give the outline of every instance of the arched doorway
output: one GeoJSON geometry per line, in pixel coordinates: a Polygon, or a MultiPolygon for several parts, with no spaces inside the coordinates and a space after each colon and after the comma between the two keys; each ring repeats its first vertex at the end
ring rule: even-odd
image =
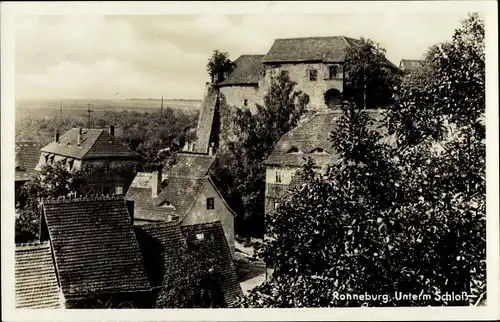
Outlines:
{"type": "Polygon", "coordinates": [[[334,88],[327,90],[324,95],[325,103],[330,109],[336,109],[341,103],[341,95],[340,91],[334,88]]]}

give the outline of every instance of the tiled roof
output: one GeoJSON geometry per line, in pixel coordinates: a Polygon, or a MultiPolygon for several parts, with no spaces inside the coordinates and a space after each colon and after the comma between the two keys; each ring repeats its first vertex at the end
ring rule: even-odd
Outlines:
{"type": "Polygon", "coordinates": [[[38,244],[26,244],[16,245],[15,254],[15,299],[17,308],[61,308],[58,284],[57,280],[49,242],[45,242],[38,244]]]}
{"type": "Polygon", "coordinates": [[[153,204],[158,207],[163,207],[162,209],[165,214],[171,214],[177,216],[182,220],[196,200],[202,190],[205,182],[209,179],[205,176],[201,178],[171,177],[167,178],[166,186],[157,197],[153,204]],[[166,205],[167,201],[171,206],[169,207],[166,205]]]}
{"type": "Polygon", "coordinates": [[[351,39],[348,42],[345,37],[339,36],[335,36],[333,37],[315,37],[299,38],[277,39],[274,42],[271,48],[264,58],[262,63],[278,63],[293,62],[310,61],[333,62],[343,62],[345,58],[348,49],[356,39],[351,39]]]}
{"type": "Polygon", "coordinates": [[[180,153],[176,155],[177,161],[170,169],[166,167],[165,172],[167,178],[165,182],[166,185],[155,199],[152,195],[152,173],[138,173],[135,178],[126,194],[126,199],[134,201],[135,205],[134,218],[149,221],[165,221],[169,215],[182,220],[196,200],[208,179],[208,172],[215,159],[213,156],[191,153],[180,153]]]}
{"type": "Polygon", "coordinates": [[[36,173],[35,168],[39,160],[41,152],[39,145],[34,142],[24,141],[18,141],[15,145],[15,180],[28,180],[36,173]]]}
{"type": "Polygon", "coordinates": [[[94,196],[81,198],[43,201],[43,210],[49,234],[53,247],[54,255],[61,287],[65,296],[79,296],[93,294],[139,291],[149,290],[150,286],[130,217],[123,197],[94,196]]]}
{"type": "Polygon", "coordinates": [[[259,81],[260,77],[260,72],[263,67],[262,62],[261,62],[265,55],[243,55],[234,60],[235,67],[231,74],[224,81],[217,84],[218,86],[241,85],[257,85],[259,81]]]}
{"type": "MultiPolygon", "coordinates": [[[[316,37],[298,38],[276,39],[271,48],[262,61],[264,63],[308,62],[312,61],[328,63],[342,63],[344,62],[349,49],[361,44],[361,40],[342,36],[334,36],[330,37],[316,37]]],[[[386,59],[387,65],[392,68],[398,68],[393,63],[386,59]]]]}
{"type": "Polygon", "coordinates": [[[423,65],[424,61],[422,60],[418,60],[402,59],[400,63],[400,68],[404,70],[412,70],[420,68],[423,65]]]}
{"type": "Polygon", "coordinates": [[[79,128],[72,128],[62,135],[58,144],[54,141],[42,148],[42,152],[51,153],[74,158],[77,159],[83,159],[102,158],[113,157],[141,159],[139,154],[133,151],[123,144],[116,138],[108,133],[108,131],[104,129],[82,129],[81,142],[80,146],[78,146],[78,134],[80,130],[79,128]]]}
{"type": "Polygon", "coordinates": [[[234,304],[238,296],[242,296],[243,293],[238,281],[236,270],[226,238],[224,234],[223,228],[220,222],[207,223],[192,225],[180,226],[184,235],[189,236],[203,234],[203,240],[198,244],[199,248],[194,250],[198,255],[199,261],[207,264],[200,266],[209,268],[212,263],[216,263],[220,274],[222,275],[222,290],[227,307],[230,307],[234,304]]]}
{"type": "Polygon", "coordinates": [[[185,153],[178,153],[175,158],[176,158],[176,163],[172,166],[170,170],[166,168],[163,169],[164,173],[168,173],[169,178],[170,177],[200,178],[207,175],[209,171],[215,160],[215,156],[207,155],[209,154],[185,153]]]}
{"type": "Polygon", "coordinates": [[[144,259],[147,272],[152,287],[156,287],[161,286],[169,282],[168,278],[171,274],[171,270],[180,269],[172,266],[175,262],[176,257],[185,245],[185,239],[182,233],[178,221],[162,222],[150,224],[146,224],[134,227],[144,259]]]}
{"type": "MultiPolygon", "coordinates": [[[[309,157],[315,162],[315,166],[321,167],[335,162],[338,158],[330,140],[330,134],[337,126],[337,121],[341,116],[342,111],[338,110],[332,110],[324,112],[318,112],[300,122],[294,129],[283,135],[275,146],[273,151],[264,163],[268,165],[299,167],[305,163],[305,158],[309,157]],[[311,153],[317,148],[323,149],[324,153],[311,153]]],[[[375,116],[380,115],[380,111],[369,111],[369,113],[375,116]]],[[[377,128],[380,125],[374,124],[377,128]]]]}
{"type": "Polygon", "coordinates": [[[195,152],[204,153],[208,153],[209,147],[210,141],[209,143],[215,112],[216,107],[218,100],[217,91],[212,87],[208,87],[208,89],[200,108],[200,110],[196,132],[196,137],[197,137],[194,148],[195,152]]]}

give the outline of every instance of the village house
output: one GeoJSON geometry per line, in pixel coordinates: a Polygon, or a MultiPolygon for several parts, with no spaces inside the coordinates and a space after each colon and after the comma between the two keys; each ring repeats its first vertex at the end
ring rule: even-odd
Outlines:
{"type": "Polygon", "coordinates": [[[134,217],[134,224],[139,225],[158,222],[178,221],[181,226],[217,222],[221,222],[232,255],[234,255],[234,220],[235,214],[228,205],[210,177],[209,171],[216,158],[212,155],[189,152],[181,152],[176,155],[176,163],[170,168],[166,167],[160,171],[152,172],[141,172],[137,174],[126,194],[125,199],[135,202],[134,217]]]}
{"type": "MultiPolygon", "coordinates": [[[[325,173],[328,166],[334,163],[338,160],[338,155],[332,145],[330,138],[330,134],[338,125],[338,121],[342,115],[342,111],[338,110],[320,111],[304,119],[293,129],[281,137],[275,146],[271,154],[264,162],[266,169],[265,206],[265,214],[271,214],[277,209],[280,201],[290,189],[303,183],[298,173],[308,158],[312,159],[315,170],[319,173],[325,173]]],[[[382,115],[380,110],[366,110],[376,121],[382,115]]],[[[374,129],[381,130],[378,122],[374,122],[374,129]]]]}
{"type": "MultiPolygon", "coordinates": [[[[218,284],[223,300],[222,307],[232,306],[242,292],[237,280],[236,272],[222,226],[219,222],[204,224],[180,226],[177,222],[133,226],[133,202],[128,202],[119,196],[93,196],[80,198],[43,200],[41,207],[41,219],[40,242],[16,245],[16,308],[104,308],[115,307],[146,308],[163,308],[169,299],[179,297],[173,286],[187,282],[193,276],[205,276],[213,271],[222,277],[218,284]],[[198,240],[194,248],[190,245],[191,236],[198,240]]],[[[194,294],[205,291],[198,284],[191,284],[194,294]]]]}
{"type": "Polygon", "coordinates": [[[412,59],[414,60],[407,59],[403,59],[400,61],[399,68],[403,71],[410,71],[415,70],[422,67],[424,63],[424,61],[422,60],[418,60],[412,59]]]}
{"type": "Polygon", "coordinates": [[[17,141],[15,144],[15,190],[16,204],[19,199],[19,191],[20,187],[33,178],[36,174],[35,168],[38,162],[40,154],[40,148],[35,142],[25,141],[17,141]]]}
{"type": "Polygon", "coordinates": [[[114,126],[110,126],[109,131],[105,129],[96,129],[72,128],[60,137],[57,131],[55,140],[41,149],[41,153],[36,169],[40,170],[43,165],[55,165],[61,162],[69,171],[81,170],[88,174],[87,182],[88,186],[92,188],[93,193],[116,194],[121,195],[126,192],[135,175],[140,169],[142,158],[139,154],[133,151],[119,141],[114,135],[114,126]]]}

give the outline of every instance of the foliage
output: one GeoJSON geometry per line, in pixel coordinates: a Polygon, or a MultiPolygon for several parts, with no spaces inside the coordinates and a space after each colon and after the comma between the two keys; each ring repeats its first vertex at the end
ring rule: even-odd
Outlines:
{"type": "Polygon", "coordinates": [[[301,171],[306,183],[295,189],[282,201],[269,225],[269,237],[261,253],[274,272],[268,281],[253,290],[241,305],[245,307],[292,307],[466,305],[476,303],[486,292],[485,177],[484,108],[484,23],[478,15],[471,15],[455,33],[452,42],[431,48],[426,59],[426,72],[407,75],[383,121],[371,119],[367,113],[345,105],[339,125],[332,133],[332,140],[340,158],[325,175],[315,174],[309,161],[301,171]],[[337,297],[336,295],[368,294],[377,297],[369,300],[337,297]],[[380,122],[395,138],[394,142],[383,141],[384,130],[377,127],[380,122]],[[470,297],[446,298],[438,296],[453,293],[458,294],[467,293],[470,297]],[[417,295],[412,299],[397,299],[399,293],[417,295]]]}
{"type": "Polygon", "coordinates": [[[344,90],[343,95],[345,99],[355,102],[357,108],[363,108],[366,94],[366,108],[370,109],[385,108],[392,103],[392,95],[394,86],[398,84],[400,76],[395,67],[385,58],[385,49],[368,39],[361,38],[361,43],[349,49],[344,65],[344,90]]]}
{"type": "Polygon", "coordinates": [[[16,205],[15,238],[16,243],[24,243],[33,241],[38,237],[39,229],[39,204],[42,199],[49,198],[67,197],[76,194],[84,193],[89,189],[85,184],[85,174],[80,171],[70,171],[60,163],[53,166],[44,165],[34,178],[26,183],[20,188],[21,202],[16,205]]]}
{"type": "Polygon", "coordinates": [[[214,50],[212,55],[209,59],[206,67],[212,83],[218,83],[224,81],[227,76],[232,72],[236,65],[229,59],[229,54],[226,52],[221,52],[218,50],[214,50]]]}
{"type": "Polygon", "coordinates": [[[304,112],[309,101],[309,96],[295,89],[296,84],[287,78],[282,78],[273,84],[264,99],[264,106],[258,105],[254,114],[247,108],[236,109],[233,119],[235,130],[236,139],[228,144],[227,150],[220,151],[212,171],[212,176],[221,190],[230,206],[238,213],[244,213],[244,220],[237,221],[238,233],[262,238],[263,228],[265,177],[265,170],[263,162],[270,154],[275,144],[283,134],[294,128],[304,112]]]}
{"type": "MultiPolygon", "coordinates": [[[[92,127],[105,128],[114,124],[116,136],[126,145],[143,156],[147,164],[156,164],[168,159],[182,148],[187,139],[192,140],[196,137],[193,132],[187,129],[195,128],[197,120],[196,114],[188,114],[182,111],[165,108],[162,114],[158,112],[149,112],[107,111],[96,113],[92,127]]],[[[43,146],[53,141],[56,130],[60,129],[61,135],[72,127],[87,127],[86,117],[68,116],[61,120],[57,117],[43,118],[28,116],[16,122],[16,139],[34,141],[43,146]]]]}

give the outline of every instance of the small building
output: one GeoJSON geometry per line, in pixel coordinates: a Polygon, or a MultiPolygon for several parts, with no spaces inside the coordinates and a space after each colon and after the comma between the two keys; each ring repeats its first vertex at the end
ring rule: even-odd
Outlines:
{"type": "Polygon", "coordinates": [[[209,171],[215,160],[215,156],[206,154],[182,152],[177,154],[175,164],[170,168],[165,168],[161,171],[149,173],[138,173],[134,179],[125,197],[127,200],[134,201],[134,224],[139,225],[158,222],[178,221],[181,226],[215,222],[220,221],[232,254],[234,254],[234,213],[226,202],[209,175],[209,171]]]}
{"type": "MultiPolygon", "coordinates": [[[[292,187],[302,184],[302,179],[297,173],[305,163],[307,158],[311,158],[314,163],[315,170],[319,173],[324,173],[329,165],[335,163],[338,159],[338,155],[334,148],[330,139],[330,134],[338,125],[338,121],[342,115],[341,110],[329,110],[331,111],[318,112],[304,119],[293,129],[282,136],[275,146],[271,154],[264,162],[266,169],[265,210],[265,214],[272,214],[278,206],[280,201],[292,187]]],[[[368,113],[377,121],[381,115],[381,110],[369,110],[368,113]]],[[[378,129],[379,125],[376,121],[374,127],[378,129]]]]}
{"type": "Polygon", "coordinates": [[[15,146],[15,189],[16,203],[19,198],[19,191],[20,187],[30,180],[37,174],[35,169],[40,157],[40,149],[39,145],[34,142],[28,141],[16,141],[15,146]]]}
{"type": "Polygon", "coordinates": [[[155,308],[188,307],[232,307],[243,292],[237,280],[236,271],[222,226],[219,222],[184,226],[180,226],[178,222],[172,221],[140,225],[134,227],[136,232],[152,287],[157,291],[155,308]],[[212,273],[217,274],[220,278],[213,284],[205,283],[212,273]],[[205,293],[209,293],[210,300],[206,303],[189,303],[199,301],[205,293]]]}
{"type": "Polygon", "coordinates": [[[100,194],[114,194],[123,195],[127,190],[135,175],[140,169],[142,158],[139,154],[131,150],[117,139],[114,135],[114,127],[110,126],[109,131],[105,129],[96,129],[72,128],[60,137],[57,132],[55,140],[41,149],[41,153],[36,169],[40,170],[43,165],[55,165],[60,163],[69,170],[81,170],[89,174],[87,184],[93,189],[93,193],[100,194]]]}
{"type": "Polygon", "coordinates": [[[400,62],[399,68],[403,71],[412,71],[418,69],[422,67],[424,63],[424,60],[408,59],[402,59],[400,62]]]}
{"type": "Polygon", "coordinates": [[[52,258],[52,254],[50,241],[40,243],[24,244],[17,244],[15,250],[15,296],[16,308],[43,309],[50,309],[65,308],[64,299],[60,291],[52,258]]]}

